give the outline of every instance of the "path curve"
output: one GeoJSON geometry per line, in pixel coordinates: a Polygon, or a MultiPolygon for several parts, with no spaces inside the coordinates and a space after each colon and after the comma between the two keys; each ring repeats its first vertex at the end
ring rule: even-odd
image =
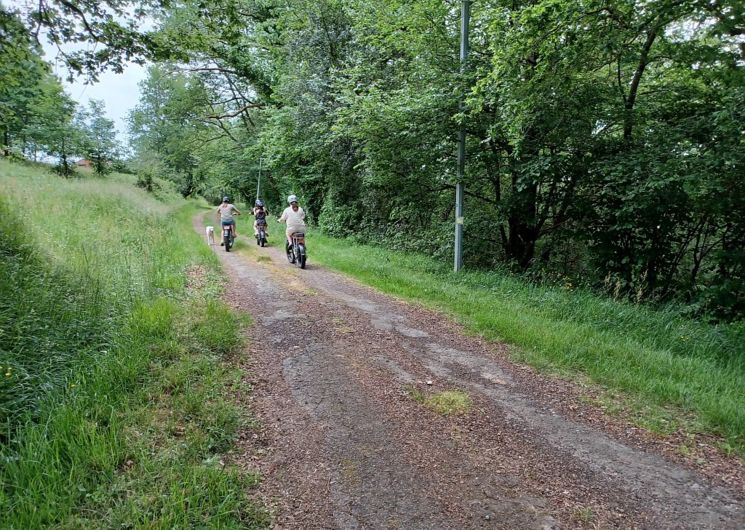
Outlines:
{"type": "MultiPolygon", "coordinates": [[[[226,253],[215,247],[230,281],[226,297],[230,305],[255,317],[243,366],[253,389],[249,405],[261,424],[261,430],[244,432],[236,464],[262,472],[261,496],[274,510],[275,528],[412,529],[704,528],[745,528],[744,491],[708,479],[645,448],[631,434],[627,440],[606,432],[589,417],[567,413],[555,397],[566,385],[506,361],[505,348],[467,335],[447,317],[377,292],[313,264],[311,247],[306,271],[289,266],[280,248],[265,247],[226,253]],[[428,410],[410,397],[412,388],[426,393],[452,389],[466,391],[474,402],[467,415],[443,417],[428,410]]],[[[200,215],[194,218],[195,229],[204,234],[200,215]]]]}

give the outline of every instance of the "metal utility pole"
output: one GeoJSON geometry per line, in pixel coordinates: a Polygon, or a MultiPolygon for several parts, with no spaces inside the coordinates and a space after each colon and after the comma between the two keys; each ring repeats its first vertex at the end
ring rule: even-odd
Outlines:
{"type": "MultiPolygon", "coordinates": [[[[463,264],[463,214],[464,178],[466,151],[466,125],[462,122],[459,134],[455,211],[455,237],[454,260],[454,271],[459,272],[463,264]]],[[[465,73],[469,47],[468,39],[470,12],[470,0],[462,0],[461,19],[460,64],[460,70],[461,74],[465,73]]],[[[461,99],[461,110],[464,110],[464,103],[461,99]]]]}
{"type": "Polygon", "coordinates": [[[257,185],[256,200],[260,200],[260,193],[261,175],[262,165],[263,159],[260,158],[260,162],[258,176],[257,185]]]}

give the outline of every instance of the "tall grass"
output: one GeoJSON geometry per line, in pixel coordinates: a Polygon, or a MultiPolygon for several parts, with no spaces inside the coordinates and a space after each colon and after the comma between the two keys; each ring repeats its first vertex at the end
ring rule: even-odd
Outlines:
{"type": "Polygon", "coordinates": [[[660,407],[672,406],[683,413],[679,418],[693,414],[696,422],[688,428],[706,430],[721,434],[742,451],[745,446],[745,327],[743,323],[719,326],[693,321],[679,316],[673,308],[655,309],[613,300],[567,286],[560,288],[536,287],[506,274],[478,272],[451,273],[448,264],[439,263],[426,256],[397,253],[377,247],[363,246],[310,233],[309,250],[312,258],[351,275],[370,285],[399,296],[424,303],[452,314],[475,333],[517,346],[511,350],[516,358],[545,369],[584,374],[596,382],[660,407]]]}
{"type": "Polygon", "coordinates": [[[239,346],[239,321],[215,298],[220,286],[215,257],[191,227],[191,217],[198,207],[164,193],[167,203],[131,186],[126,178],[64,180],[34,168],[0,163],[0,366],[0,410],[4,427],[0,445],[0,528],[74,527],[79,528],[143,527],[162,528],[211,526],[225,528],[263,527],[266,517],[251,504],[246,491],[257,479],[220,464],[220,454],[229,448],[245,416],[223,395],[241,382],[239,375],[226,368],[221,359],[239,346]],[[201,289],[187,288],[189,270],[208,280],[201,289]]]}
{"type": "MultiPolygon", "coordinates": [[[[16,383],[3,389],[31,407],[50,389],[58,388],[68,376],[72,360],[80,362],[107,349],[112,333],[136,303],[164,292],[178,293],[185,284],[184,268],[191,263],[208,263],[211,256],[200,247],[194,255],[186,242],[193,234],[178,228],[177,209],[186,203],[163,204],[130,185],[98,179],[65,181],[39,172],[38,168],[5,164],[0,167],[0,180],[4,200],[0,205],[4,256],[0,293],[4,294],[0,316],[3,330],[9,335],[3,356],[17,374],[9,379],[16,383]]],[[[1,419],[17,414],[0,401],[1,419]]]]}

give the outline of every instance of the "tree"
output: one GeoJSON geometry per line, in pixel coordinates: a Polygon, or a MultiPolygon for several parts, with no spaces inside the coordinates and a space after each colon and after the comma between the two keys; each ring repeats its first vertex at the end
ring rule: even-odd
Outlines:
{"type": "Polygon", "coordinates": [[[118,156],[120,152],[120,146],[116,136],[116,129],[113,121],[105,117],[105,105],[103,101],[97,100],[90,100],[88,111],[80,111],[76,119],[82,134],[80,140],[80,153],[93,163],[94,171],[100,175],[108,173],[112,163],[118,156]]]}
{"type": "Polygon", "coordinates": [[[147,94],[141,116],[140,147],[156,153],[184,185],[183,192],[233,190],[248,195],[259,157],[276,202],[289,191],[300,194],[309,205],[310,217],[331,233],[358,237],[447,256],[450,251],[457,125],[466,123],[469,160],[467,167],[466,263],[470,266],[508,266],[532,276],[573,275],[598,288],[606,285],[635,298],[684,300],[692,306],[733,318],[743,314],[743,205],[741,109],[743,78],[743,15],[735,0],[586,0],[486,1],[474,5],[469,69],[461,76],[457,56],[459,5],[435,0],[184,0],[168,6],[159,35],[181,62],[160,73],[161,106],[147,94]],[[463,91],[469,93],[465,112],[457,104],[463,91]]]}
{"type": "Polygon", "coordinates": [[[195,155],[197,139],[205,125],[200,121],[199,110],[204,100],[204,90],[199,83],[193,83],[189,77],[167,67],[150,67],[148,78],[140,84],[143,95],[140,105],[130,113],[130,132],[136,152],[143,159],[160,159],[170,171],[166,177],[176,181],[182,194],[187,197],[198,190],[198,175],[196,171],[197,161],[195,155]]]}
{"type": "Polygon", "coordinates": [[[0,9],[0,29],[2,36],[3,52],[0,56],[0,125],[4,155],[8,156],[12,151],[21,156],[51,155],[58,158],[60,172],[66,176],[73,172],[68,158],[76,152],[78,134],[72,124],[72,118],[76,105],[65,92],[59,81],[51,72],[50,66],[42,59],[39,47],[33,40],[16,15],[0,9]]]}
{"type": "MultiPolygon", "coordinates": [[[[699,274],[701,266],[725,246],[730,223],[712,223],[717,216],[706,198],[711,189],[723,189],[720,180],[728,181],[727,189],[738,190],[739,157],[732,157],[728,142],[740,143],[732,131],[720,136],[721,111],[730,107],[730,97],[742,83],[741,52],[735,40],[712,17],[712,5],[701,2],[651,2],[642,9],[634,1],[572,3],[543,2],[506,5],[491,23],[493,60],[490,74],[479,81],[478,113],[495,109],[498,113],[489,141],[497,140],[510,175],[510,195],[506,205],[509,228],[508,251],[524,268],[531,265],[536,246],[542,237],[563,234],[581,242],[585,236],[596,268],[627,292],[665,298],[676,292],[694,293],[684,284],[699,274]]],[[[551,239],[540,248],[542,257],[551,256],[551,239]]],[[[734,4],[724,2],[716,8],[734,14],[734,4]]]]}
{"type": "MultiPolygon", "coordinates": [[[[40,88],[41,83],[52,77],[48,66],[41,58],[39,47],[33,43],[32,39],[17,16],[0,6],[0,79],[0,124],[2,148],[5,156],[9,155],[16,142],[22,141],[24,126],[41,93],[40,88]]],[[[19,144],[18,149],[23,149],[19,144]]]]}
{"type": "Polygon", "coordinates": [[[71,157],[80,153],[82,132],[73,121],[77,105],[65,92],[56,79],[51,79],[39,86],[41,95],[37,100],[36,104],[26,126],[28,137],[41,152],[58,159],[57,171],[64,176],[70,176],[74,172],[70,161],[71,157]]]}

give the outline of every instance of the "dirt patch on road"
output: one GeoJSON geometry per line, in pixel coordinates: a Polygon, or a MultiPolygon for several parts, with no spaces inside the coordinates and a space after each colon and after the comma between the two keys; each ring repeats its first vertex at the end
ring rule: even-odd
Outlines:
{"type": "Polygon", "coordinates": [[[279,248],[267,248],[218,253],[231,282],[226,297],[232,306],[252,314],[257,322],[248,332],[250,345],[241,361],[254,391],[245,400],[259,420],[259,427],[244,432],[235,462],[264,475],[260,490],[265,502],[273,508],[276,528],[529,529],[574,528],[745,528],[740,471],[730,474],[729,484],[667,459],[648,436],[579,399],[587,390],[509,362],[503,345],[488,343],[466,334],[447,317],[378,293],[312,264],[304,272],[288,265],[279,248]],[[411,395],[414,389],[424,397],[451,390],[469,397],[468,411],[442,416],[411,395]]]}

